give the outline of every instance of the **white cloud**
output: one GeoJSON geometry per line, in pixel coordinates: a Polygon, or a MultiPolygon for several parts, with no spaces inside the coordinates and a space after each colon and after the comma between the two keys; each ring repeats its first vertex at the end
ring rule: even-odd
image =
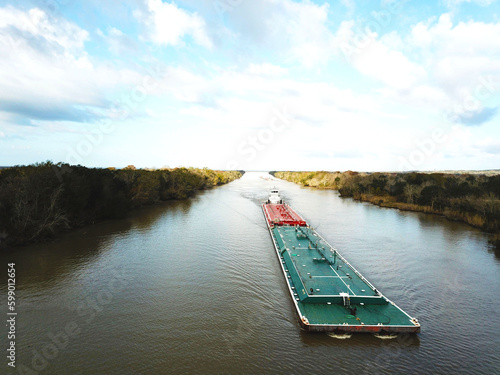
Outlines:
{"type": "MultiPolygon", "coordinates": [[[[298,64],[308,67],[312,67],[325,64],[334,52],[331,45],[333,35],[328,26],[329,4],[326,2],[320,6],[309,0],[300,1],[284,0],[253,0],[239,2],[224,13],[223,23],[219,20],[209,25],[213,30],[213,34],[218,34],[220,38],[217,43],[225,46],[230,45],[232,50],[242,59],[257,57],[260,61],[263,53],[269,54],[272,59],[277,59],[288,64],[298,64]]],[[[227,1],[224,3],[237,3],[234,1],[227,1]]]]}
{"type": "MultiPolygon", "coordinates": [[[[137,24],[125,25],[121,14],[105,20],[107,26],[91,35],[76,23],[36,8],[25,12],[12,7],[0,8],[0,139],[4,142],[16,135],[25,140],[58,135],[62,145],[78,137],[97,123],[77,124],[75,118],[85,122],[85,115],[106,113],[111,101],[119,96],[129,100],[133,88],[147,77],[123,66],[150,61],[163,61],[147,81],[150,91],[145,94],[136,90],[135,112],[142,115],[139,127],[135,117],[120,121],[120,130],[108,139],[102,155],[98,149],[92,157],[98,165],[122,158],[120,151],[127,145],[136,152],[135,157],[151,160],[151,153],[171,164],[203,165],[206,161],[219,168],[224,167],[227,159],[236,158],[244,168],[270,168],[269,160],[283,160],[283,151],[296,150],[278,168],[353,169],[376,169],[396,163],[418,137],[425,139],[432,127],[441,127],[446,110],[458,108],[456,119],[483,127],[467,127],[470,133],[496,137],[496,98],[483,83],[482,90],[492,96],[470,111],[467,101],[483,80],[497,84],[496,95],[500,90],[499,24],[470,21],[456,23],[448,13],[416,24],[405,34],[393,17],[394,28],[385,26],[370,34],[367,42],[346,62],[338,47],[356,36],[356,25],[349,14],[340,25],[333,24],[328,3],[308,0],[275,0],[225,1],[233,5],[214,21],[214,2],[151,0],[132,0],[143,7],[131,17],[144,28],[142,38],[135,35],[137,24]],[[286,108],[293,120],[252,162],[238,153],[238,144],[269,126],[275,111],[286,108]],[[102,61],[101,50],[116,53],[116,66],[102,61]],[[184,46],[190,47],[167,55],[161,46],[184,46]],[[35,126],[19,127],[21,120],[35,126]],[[199,52],[212,47],[216,53],[199,52]],[[304,145],[313,145],[310,150],[304,150],[304,145]]],[[[460,147],[446,149],[449,154],[458,155],[465,149],[476,152],[479,148],[497,156],[498,142],[476,144],[466,137],[460,147]]],[[[343,11],[355,3],[351,0],[342,0],[344,6],[334,7],[343,11]]],[[[101,18],[92,30],[103,25],[101,18]]],[[[35,147],[47,151],[47,145],[35,147]]]]}
{"type": "Polygon", "coordinates": [[[68,51],[77,51],[81,50],[84,44],[88,39],[88,32],[71,23],[61,19],[56,22],[51,21],[46,13],[40,9],[34,8],[26,12],[8,6],[0,9],[0,28],[14,33],[9,39],[14,48],[21,43],[19,36],[23,36],[24,42],[36,42],[38,38],[42,38],[47,42],[59,46],[68,51]]]}
{"type": "Polygon", "coordinates": [[[426,75],[425,71],[422,67],[415,63],[410,61],[401,51],[391,49],[381,42],[375,40],[353,59],[353,65],[361,72],[366,75],[374,78],[380,81],[390,88],[394,88],[400,90],[405,90],[413,87],[424,79],[426,75]]]}
{"type": "Polygon", "coordinates": [[[489,138],[476,142],[476,147],[485,152],[492,155],[500,155],[500,140],[496,139],[489,138]]]}
{"type": "Polygon", "coordinates": [[[453,25],[451,15],[443,14],[437,22],[428,22],[415,25],[408,40],[408,48],[412,48],[414,53],[419,54],[423,65],[427,71],[431,73],[428,83],[441,90],[449,100],[448,106],[458,108],[459,114],[474,106],[474,112],[481,111],[491,97],[500,90],[500,46],[498,42],[500,38],[500,23],[486,23],[473,21],[463,22],[453,25]]]}
{"type": "Polygon", "coordinates": [[[308,1],[300,3],[296,3],[291,1],[284,0],[279,2],[282,11],[274,13],[269,20],[271,25],[273,25],[273,32],[278,36],[281,32],[289,45],[291,54],[304,65],[308,67],[314,66],[325,62],[331,52],[329,46],[332,35],[327,26],[329,5],[326,3],[320,6],[308,1]]]}
{"type": "MultiPolygon", "coordinates": [[[[470,125],[477,125],[490,120],[498,112],[492,108],[488,108],[488,100],[500,91],[500,46],[497,42],[500,38],[500,23],[486,23],[473,21],[454,23],[451,14],[444,14],[437,18],[431,18],[413,26],[408,36],[402,36],[394,31],[382,36],[373,33],[364,36],[362,42],[346,51],[352,64],[359,72],[380,82],[383,86],[379,91],[387,97],[413,107],[419,106],[444,115],[454,112],[448,118],[470,125]]],[[[355,41],[354,22],[344,22],[335,35],[336,43],[341,47],[346,45],[346,41],[355,41]]]]}
{"type": "Polygon", "coordinates": [[[411,45],[422,49],[423,54],[434,55],[437,57],[450,56],[456,57],[458,56],[469,57],[477,55],[485,55],[488,57],[494,57],[500,48],[497,42],[500,31],[500,23],[487,23],[475,21],[459,22],[454,26],[452,15],[447,13],[440,16],[438,20],[431,19],[426,22],[421,22],[414,26],[411,31],[411,35],[408,41],[411,45]]]}
{"type": "MultiPolygon", "coordinates": [[[[390,126],[405,120],[384,112],[383,103],[369,95],[358,94],[345,89],[340,89],[331,84],[316,82],[302,82],[294,79],[279,77],[263,77],[249,76],[245,69],[240,72],[229,71],[209,77],[200,77],[190,80],[198,82],[193,88],[200,91],[191,93],[196,97],[206,89],[215,100],[214,106],[208,106],[204,103],[184,101],[187,106],[180,106],[180,115],[189,126],[211,129],[216,134],[228,134],[224,141],[225,147],[221,147],[220,159],[223,166],[230,160],[238,161],[239,167],[254,169],[271,168],[269,160],[280,160],[288,165],[281,168],[308,168],[308,163],[312,162],[320,168],[329,168],[326,164],[339,155],[357,154],[360,158],[359,163],[362,164],[362,155],[366,152],[374,152],[391,148],[390,126]],[[250,140],[269,128],[276,111],[286,112],[290,121],[284,124],[286,131],[282,131],[270,141],[260,146],[255,158],[251,158],[239,151],[242,145],[248,144],[250,140]],[[315,148],[332,154],[331,159],[315,160],[303,154],[304,144],[313,144],[315,148]],[[220,87],[222,91],[218,93],[209,92],[212,87],[220,87]],[[297,150],[290,154],[285,150],[297,150]],[[286,163],[282,158],[286,153],[286,163]]],[[[402,136],[408,132],[405,128],[397,131],[402,136]]],[[[199,149],[202,150],[206,147],[200,139],[199,149]]],[[[172,90],[171,95],[179,95],[178,90],[172,90]]],[[[189,86],[181,84],[184,89],[189,86]]]]}
{"type": "Polygon", "coordinates": [[[303,82],[295,78],[289,77],[286,69],[270,64],[252,64],[239,70],[234,68],[222,70],[216,69],[198,75],[183,67],[168,67],[156,93],[158,95],[165,95],[185,104],[190,108],[199,106],[204,108],[211,113],[212,109],[219,109],[223,112],[228,111],[235,111],[239,117],[244,113],[255,113],[254,103],[258,103],[263,108],[276,101],[289,103],[296,115],[313,123],[321,124],[329,122],[334,115],[343,112],[353,113],[353,112],[373,114],[383,117],[387,115],[381,111],[377,100],[368,95],[355,93],[348,89],[339,89],[333,84],[311,81],[303,82]],[[249,103],[250,107],[248,112],[236,111],[232,101],[249,103]]]}
{"type": "Polygon", "coordinates": [[[267,63],[263,63],[265,64],[250,64],[249,68],[248,69],[248,73],[256,75],[271,76],[282,76],[286,74],[287,72],[288,71],[280,66],[267,63]]]}
{"type": "Polygon", "coordinates": [[[147,36],[155,43],[162,45],[171,45],[175,46],[183,43],[183,38],[190,35],[196,43],[205,47],[211,48],[213,43],[207,33],[207,28],[204,20],[197,13],[191,14],[184,10],[177,7],[175,3],[164,2],[161,0],[147,0],[147,12],[138,11],[134,12],[135,17],[142,22],[147,29],[147,36]]]}
{"type": "Polygon", "coordinates": [[[62,18],[51,16],[36,7],[26,12],[9,6],[0,9],[0,80],[0,110],[17,114],[25,119],[86,121],[95,117],[97,112],[107,105],[106,91],[129,85],[140,80],[140,75],[129,70],[116,68],[93,62],[85,50],[85,44],[89,39],[88,32],[62,18]]]}
{"type": "Polygon", "coordinates": [[[129,36],[125,34],[120,30],[112,26],[109,30],[106,36],[103,31],[97,28],[97,33],[108,45],[110,51],[118,55],[122,56],[128,53],[138,53],[139,47],[136,42],[129,36]]]}
{"type": "Polygon", "coordinates": [[[422,81],[426,76],[425,70],[417,63],[410,60],[401,49],[404,45],[399,34],[392,32],[380,38],[377,33],[367,32],[362,35],[356,35],[355,29],[355,25],[353,21],[343,21],[333,38],[335,46],[343,53],[343,57],[349,61],[357,70],[366,76],[373,78],[383,83],[386,87],[400,91],[409,89],[422,81]]]}
{"type": "Polygon", "coordinates": [[[355,4],[356,5],[354,0],[341,0],[341,3],[351,12],[353,12],[355,8],[355,4]]]}
{"type": "MultiPolygon", "coordinates": [[[[341,149],[343,155],[355,153],[352,149],[354,140],[359,149],[374,153],[382,148],[391,148],[391,139],[386,135],[393,132],[390,127],[407,120],[387,111],[379,97],[354,92],[349,89],[339,89],[332,83],[303,81],[284,75],[275,67],[264,64],[237,69],[214,70],[210,73],[196,74],[184,68],[168,68],[162,83],[157,106],[153,109],[158,119],[158,134],[170,134],[171,128],[165,129],[165,119],[172,115],[188,128],[195,127],[201,135],[207,128],[214,134],[227,134],[221,147],[211,147],[209,153],[215,158],[214,149],[221,150],[217,152],[220,164],[225,166],[229,160],[236,160],[241,168],[265,168],[269,160],[281,159],[284,150],[303,150],[303,144],[314,144],[316,148],[338,155],[341,149]],[[284,107],[292,120],[286,126],[286,130],[274,138],[271,145],[263,147],[257,158],[251,160],[237,150],[244,142],[270,126],[276,110],[283,111],[284,107]]],[[[287,156],[287,162],[299,168],[307,168],[303,153],[297,152],[287,156]]],[[[196,140],[199,150],[205,150],[202,136],[196,140]]],[[[174,146],[184,156],[185,145],[174,146]]],[[[398,130],[399,135],[406,134],[406,130],[398,130]]],[[[325,158],[321,163],[329,162],[325,158]]]]}

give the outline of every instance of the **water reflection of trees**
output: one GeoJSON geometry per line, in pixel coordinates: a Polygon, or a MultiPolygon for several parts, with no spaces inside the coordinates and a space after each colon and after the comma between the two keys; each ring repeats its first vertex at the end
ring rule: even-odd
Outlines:
{"type": "MultiPolygon", "coordinates": [[[[75,230],[62,235],[58,240],[49,242],[29,245],[0,253],[0,258],[3,264],[16,263],[16,276],[18,283],[18,289],[43,288],[48,288],[64,283],[65,279],[72,278],[81,268],[90,267],[92,263],[96,262],[113,248],[114,243],[127,235],[133,229],[146,229],[150,228],[167,213],[172,214],[184,214],[188,212],[191,206],[191,200],[184,200],[163,203],[157,206],[142,208],[129,215],[126,219],[110,220],[75,230]]],[[[6,285],[6,273],[0,273],[0,279],[1,285],[6,285]]]]}
{"type": "Polygon", "coordinates": [[[488,251],[494,254],[495,258],[499,261],[500,261],[500,244],[498,241],[498,239],[492,239],[490,242],[490,247],[489,245],[488,251]]]}

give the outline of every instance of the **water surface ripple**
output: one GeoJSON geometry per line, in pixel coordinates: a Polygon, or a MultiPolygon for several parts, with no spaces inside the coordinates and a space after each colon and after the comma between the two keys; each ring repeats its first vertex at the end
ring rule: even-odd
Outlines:
{"type": "MultiPolygon", "coordinates": [[[[269,182],[261,178],[266,173],[248,173],[238,181],[200,194],[190,201],[171,202],[166,205],[139,210],[126,220],[112,221],[74,231],[55,242],[35,245],[0,255],[4,267],[9,262],[16,262],[18,315],[17,330],[17,363],[42,374],[355,374],[500,374],[500,298],[500,261],[488,244],[488,235],[460,223],[451,222],[439,217],[382,208],[338,197],[336,192],[303,188],[284,181],[269,182]],[[422,323],[422,333],[383,341],[371,335],[356,335],[344,340],[300,330],[264,221],[260,206],[272,184],[276,184],[288,202],[381,291],[422,323]],[[66,327],[71,324],[79,330],[77,335],[64,339],[66,327]]],[[[6,272],[1,272],[1,294],[6,294],[6,272]]]]}

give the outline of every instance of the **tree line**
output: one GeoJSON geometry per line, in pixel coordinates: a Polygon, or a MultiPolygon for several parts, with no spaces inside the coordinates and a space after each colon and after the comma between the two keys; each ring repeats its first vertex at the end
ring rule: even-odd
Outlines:
{"type": "Polygon", "coordinates": [[[271,172],[275,177],[303,185],[317,188],[338,190],[341,196],[370,202],[381,206],[443,215],[449,219],[462,221],[488,232],[497,233],[495,240],[498,244],[500,237],[500,175],[488,176],[484,175],[470,174],[420,173],[416,172],[400,173],[361,173],[349,171],[345,172],[271,172]]]}
{"type": "Polygon", "coordinates": [[[124,218],[131,209],[173,199],[185,199],[192,196],[198,191],[227,183],[241,177],[244,171],[219,171],[207,169],[187,168],[162,169],[156,170],[136,169],[133,165],[123,169],[87,168],[79,165],[75,166],[59,163],[45,162],[26,166],[17,166],[0,170],[0,248],[4,248],[38,241],[52,237],[58,232],[108,219],[124,218]]]}

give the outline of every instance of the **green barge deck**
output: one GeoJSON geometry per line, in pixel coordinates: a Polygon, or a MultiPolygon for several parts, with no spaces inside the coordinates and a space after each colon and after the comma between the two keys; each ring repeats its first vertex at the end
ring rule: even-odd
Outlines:
{"type": "MultiPolygon", "coordinates": [[[[292,298],[298,314],[301,326],[307,331],[322,331],[342,333],[349,332],[369,332],[392,333],[398,332],[415,333],[421,332],[418,320],[410,316],[386,297],[367,280],[333,247],[313,229],[306,225],[274,225],[272,221],[268,221],[268,227],[292,298]]],[[[266,205],[263,206],[264,213],[267,218],[266,205]]]]}

